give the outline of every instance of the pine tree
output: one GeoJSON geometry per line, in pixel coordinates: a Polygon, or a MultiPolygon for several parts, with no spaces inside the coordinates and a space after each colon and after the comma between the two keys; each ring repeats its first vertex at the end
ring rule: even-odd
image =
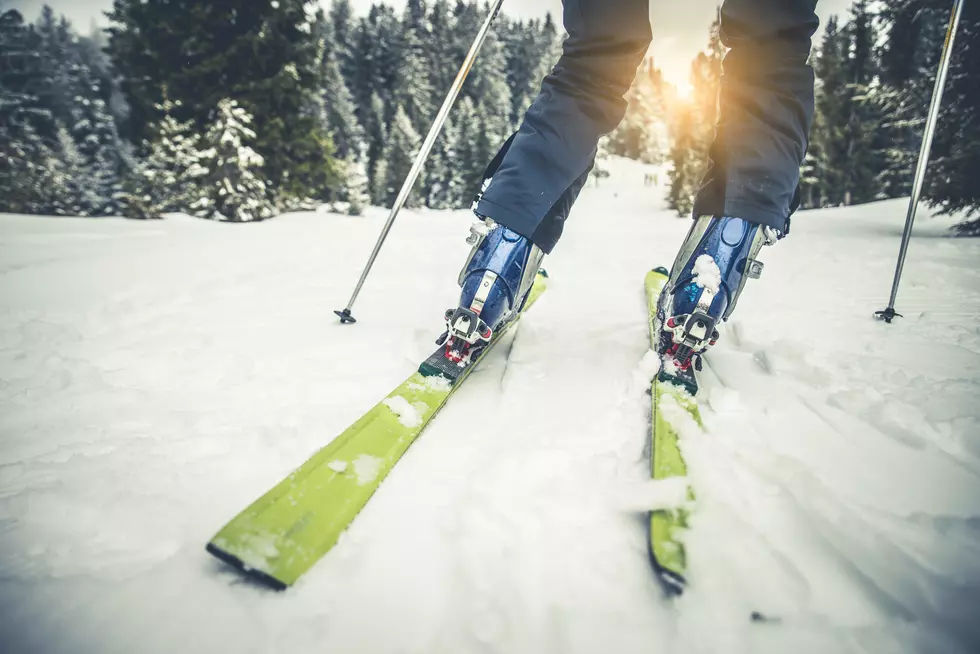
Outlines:
{"type": "MultiPolygon", "coordinates": [[[[56,130],[55,123],[70,124],[72,119],[71,113],[79,92],[77,74],[73,69],[78,63],[74,45],[73,35],[67,22],[63,19],[59,21],[50,6],[44,5],[36,26],[39,50],[38,63],[43,72],[44,82],[36,87],[36,93],[39,105],[51,112],[52,120],[48,127],[56,130]]],[[[55,132],[43,135],[50,137],[58,137],[55,132]]]]}
{"type": "Polygon", "coordinates": [[[57,129],[51,111],[45,107],[37,94],[48,82],[40,55],[41,43],[35,31],[24,24],[22,15],[13,9],[0,14],[0,152],[5,153],[0,158],[0,204],[4,211],[32,213],[44,213],[52,210],[47,192],[53,159],[52,141],[57,129]],[[47,140],[43,134],[51,135],[47,140]]]}
{"type": "MultiPolygon", "coordinates": [[[[421,140],[406,112],[399,107],[392,124],[384,157],[386,170],[384,186],[385,190],[384,202],[388,207],[393,204],[411,168],[417,153],[421,144],[421,140]]],[[[410,195],[406,207],[418,206],[418,193],[414,192],[410,195]]]]}
{"type": "MultiPolygon", "coordinates": [[[[480,151],[475,154],[481,163],[470,171],[471,176],[479,177],[480,173],[512,131],[510,89],[507,82],[506,59],[504,48],[497,35],[493,31],[488,35],[480,54],[479,65],[473,68],[462,93],[473,100],[476,107],[480,133],[478,141],[480,151]]],[[[458,61],[462,62],[475,36],[483,22],[484,16],[478,4],[458,2],[456,9],[457,38],[456,43],[458,61]]],[[[471,127],[460,122],[460,129],[471,129],[471,127]]],[[[471,192],[478,190],[478,185],[471,192]]]]}
{"type": "Polygon", "coordinates": [[[434,113],[433,91],[428,74],[430,66],[426,58],[426,49],[424,45],[428,40],[429,35],[424,16],[424,9],[419,0],[410,0],[406,6],[402,21],[402,31],[398,47],[401,54],[392,97],[393,104],[405,112],[417,132],[422,133],[427,132],[434,113]]]}
{"type": "Polygon", "coordinates": [[[323,62],[322,101],[326,124],[330,132],[337,156],[346,160],[352,155],[360,152],[364,141],[364,131],[357,119],[354,101],[341,70],[341,62],[344,57],[343,52],[333,40],[332,30],[326,29],[324,35],[325,53],[323,62]]]}
{"type": "Polygon", "coordinates": [[[873,50],[876,39],[876,32],[873,25],[868,0],[858,0],[852,7],[852,17],[846,31],[850,47],[846,67],[847,85],[836,92],[844,91],[845,100],[848,104],[847,123],[847,169],[845,193],[847,203],[864,203],[875,199],[879,196],[880,188],[876,178],[883,164],[877,138],[881,117],[874,102],[874,96],[877,84],[877,64],[873,50]]]}
{"type": "Polygon", "coordinates": [[[85,157],[79,150],[74,138],[65,126],[58,124],[57,135],[59,145],[58,162],[54,169],[57,180],[53,194],[52,212],[58,215],[73,216],[93,216],[92,207],[98,205],[100,198],[93,191],[94,173],[89,167],[85,157]]]}
{"type": "Polygon", "coordinates": [[[454,119],[458,132],[455,151],[460,180],[459,194],[453,200],[458,204],[464,204],[473,198],[482,188],[484,171],[488,162],[483,156],[483,151],[486,146],[483,132],[479,129],[480,118],[476,106],[471,98],[465,96],[458,103],[454,119]]]}
{"type": "Polygon", "coordinates": [[[384,120],[384,104],[378,94],[372,94],[365,116],[365,120],[367,151],[367,163],[369,172],[369,185],[373,204],[384,204],[386,193],[385,187],[387,171],[382,169],[384,165],[384,155],[387,141],[388,133],[384,120]]]}
{"type": "MultiPolygon", "coordinates": [[[[882,54],[883,103],[895,145],[890,149],[889,167],[890,181],[903,180],[906,191],[911,183],[949,16],[949,4],[928,0],[884,0],[881,17],[887,36],[882,54]]],[[[967,218],[954,231],[966,235],[980,235],[980,190],[975,182],[975,172],[980,166],[980,91],[976,82],[976,71],[980,64],[980,8],[975,3],[965,3],[936,130],[925,184],[924,197],[942,212],[966,211],[967,218]]]]}
{"type": "Polygon", "coordinates": [[[432,90],[436,97],[444,97],[454,81],[459,67],[462,63],[463,59],[457,59],[458,53],[456,47],[456,28],[454,16],[450,10],[448,0],[435,0],[431,7],[428,20],[429,34],[427,51],[429,68],[428,76],[430,80],[432,90]]]}
{"type": "Polygon", "coordinates": [[[370,204],[369,185],[365,162],[367,154],[361,153],[357,155],[350,155],[345,162],[345,172],[347,183],[345,197],[347,204],[347,214],[353,216],[362,215],[365,208],[370,204]]]}
{"type": "Polygon", "coordinates": [[[265,159],[265,170],[276,194],[284,196],[284,202],[326,195],[341,184],[338,168],[319,104],[323,66],[321,45],[314,29],[318,18],[314,0],[276,0],[272,2],[229,0],[219,3],[202,3],[191,0],[114,0],[108,50],[124,80],[123,90],[131,106],[132,137],[137,143],[152,138],[151,129],[159,118],[156,108],[166,87],[172,99],[183,103],[177,120],[193,120],[200,130],[209,123],[213,109],[222,98],[233,98],[254,117],[257,134],[256,148],[265,159]]]}
{"type": "Polygon", "coordinates": [[[463,175],[461,170],[459,146],[461,135],[453,116],[450,116],[432,150],[427,166],[427,172],[423,181],[421,193],[423,204],[434,209],[448,209],[456,207],[463,202],[466,191],[463,175]]]}
{"type": "Polygon", "coordinates": [[[237,222],[246,222],[265,219],[272,215],[272,207],[267,198],[266,183],[262,174],[264,160],[250,145],[258,140],[256,132],[251,129],[252,117],[233,100],[224,99],[219,102],[215,119],[206,134],[205,141],[209,148],[203,152],[206,162],[203,166],[209,171],[202,188],[203,193],[192,206],[200,217],[237,222]]]}
{"type": "Polygon", "coordinates": [[[810,139],[810,151],[814,160],[814,183],[809,195],[818,197],[814,206],[840,205],[845,203],[847,153],[848,145],[849,100],[847,95],[841,92],[847,84],[847,60],[849,49],[846,31],[840,29],[837,17],[833,15],[827,22],[821,47],[815,58],[814,67],[818,80],[816,96],[816,113],[810,139]]]}
{"type": "Polygon", "coordinates": [[[356,33],[356,27],[351,6],[349,0],[333,0],[329,13],[328,23],[332,29],[332,35],[328,42],[331,46],[331,50],[326,53],[334,55],[345,83],[349,87],[354,83],[355,75],[355,62],[354,57],[356,33]]]}
{"type": "Polygon", "coordinates": [[[513,124],[519,122],[527,108],[537,93],[541,80],[537,78],[538,66],[529,65],[538,58],[539,36],[536,21],[525,23],[521,21],[508,22],[498,19],[497,27],[505,47],[506,77],[511,97],[510,119],[513,124]]]}
{"type": "Polygon", "coordinates": [[[179,122],[174,115],[180,108],[180,103],[166,98],[158,109],[163,116],[157,129],[156,138],[148,146],[149,154],[140,167],[139,174],[141,178],[140,190],[149,204],[149,213],[156,214],[171,211],[188,211],[197,191],[197,185],[208,172],[204,167],[205,157],[202,151],[201,139],[192,121],[179,122]]]}
{"type": "MultiPolygon", "coordinates": [[[[114,121],[104,102],[98,98],[89,99],[78,97],[71,111],[71,125],[69,130],[83,158],[87,178],[86,191],[82,204],[87,215],[97,216],[115,214],[118,209],[113,196],[120,190],[120,182],[125,170],[121,145],[114,121]]],[[[87,69],[79,68],[82,83],[88,82],[87,69]]]]}

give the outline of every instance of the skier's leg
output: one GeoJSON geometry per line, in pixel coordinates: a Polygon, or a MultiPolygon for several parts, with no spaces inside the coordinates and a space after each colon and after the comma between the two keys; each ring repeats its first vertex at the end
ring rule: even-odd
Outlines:
{"type": "Polygon", "coordinates": [[[559,238],[567,212],[585,181],[592,166],[599,138],[614,129],[623,118],[627,105],[624,99],[651,40],[647,0],[563,0],[563,18],[568,37],[563,45],[563,53],[552,73],[543,81],[541,91],[529,109],[476,209],[478,214],[486,216],[531,240],[545,252],[550,252],[559,238]]]}
{"type": "Polygon", "coordinates": [[[482,220],[474,224],[471,240],[472,249],[458,281],[462,288],[459,306],[446,313],[447,329],[440,342],[446,343],[446,357],[463,364],[491,338],[493,333],[516,315],[524,303],[544,254],[551,251],[561,234],[563,224],[592,167],[599,137],[613,130],[623,118],[626,108],[625,96],[651,40],[647,0],[564,0],[564,24],[569,35],[563,46],[563,54],[526,115],[518,131],[504,145],[483,176],[492,180],[474,208],[482,220]]]}
{"type": "Polygon", "coordinates": [[[813,70],[807,65],[812,35],[817,30],[816,0],[726,0],[721,11],[722,41],[731,49],[725,58],[716,135],[709,152],[710,165],[694,205],[695,222],[675,261],[671,276],[670,293],[665,294],[664,335],[661,344],[674,373],[693,382],[689,369],[717,336],[715,326],[730,315],[747,278],[759,275],[762,265],[756,258],[762,246],[789,232],[789,217],[798,204],[797,187],[814,110],[813,70]]]}

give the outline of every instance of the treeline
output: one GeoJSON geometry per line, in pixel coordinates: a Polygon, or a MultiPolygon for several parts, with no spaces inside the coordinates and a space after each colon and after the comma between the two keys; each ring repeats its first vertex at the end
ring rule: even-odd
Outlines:
{"type": "MultiPolygon", "coordinates": [[[[473,1],[411,0],[400,14],[385,5],[374,5],[365,17],[355,18],[348,0],[336,0],[326,13],[312,0],[233,1],[203,4],[192,0],[115,0],[106,32],[82,38],[47,6],[36,24],[27,23],[16,10],[0,15],[0,148],[11,155],[0,161],[2,210],[67,215],[152,217],[176,209],[211,218],[246,221],[322,201],[339,203],[355,214],[367,203],[386,204],[392,200],[485,15],[486,8],[473,1]]],[[[560,36],[552,19],[515,21],[500,16],[409,204],[442,208],[467,204],[478,188],[484,166],[517,123],[560,50],[560,36]]]]}
{"type": "MultiPolygon", "coordinates": [[[[209,217],[246,222],[326,200],[356,215],[368,204],[391,204],[487,10],[473,0],[410,0],[401,12],[379,3],[363,17],[354,17],[349,0],[335,0],[326,12],[313,0],[234,0],[205,4],[192,0],[114,0],[109,29],[82,38],[47,6],[34,24],[12,10],[0,17],[0,210],[65,215],[153,217],[175,209],[209,217]]],[[[948,0],[857,0],[846,19],[830,18],[811,58],[817,77],[815,119],[801,181],[801,203],[806,208],[844,205],[908,195],[950,9],[948,0]]],[[[552,19],[516,21],[499,17],[408,205],[441,208],[466,206],[481,185],[483,168],[515,126],[560,52],[561,34],[552,19]]],[[[650,60],[643,65],[629,94],[626,118],[600,145],[600,154],[612,153],[653,163],[672,162],[668,202],[681,215],[689,215],[713,133],[724,52],[715,22],[707,46],[691,65],[691,97],[680,99],[650,60]]],[[[926,198],[945,212],[968,211],[960,233],[980,234],[980,186],[972,182],[980,164],[980,4],[967,3],[951,67],[925,191],[926,198]]]]}
{"type": "MultiPolygon", "coordinates": [[[[848,205],[908,195],[952,5],[948,0],[886,0],[876,3],[860,0],[853,5],[846,21],[833,16],[823,28],[822,42],[810,58],[817,77],[815,118],[801,180],[801,201],[804,208],[848,205]]],[[[980,6],[967,2],[957,38],[925,186],[925,199],[946,214],[966,210],[968,218],[956,228],[962,234],[980,234],[980,187],[974,182],[980,163],[980,6]]],[[[707,147],[712,137],[723,52],[716,23],[712,28],[708,46],[692,67],[691,81],[694,88],[691,101],[676,109],[672,122],[672,174],[669,201],[681,215],[689,215],[694,192],[705,168],[707,147]]]]}

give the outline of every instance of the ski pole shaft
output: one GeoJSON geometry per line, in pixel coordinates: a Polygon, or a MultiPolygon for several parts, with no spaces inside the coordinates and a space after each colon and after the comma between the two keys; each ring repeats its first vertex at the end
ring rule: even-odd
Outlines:
{"type": "Polygon", "coordinates": [[[356,286],[344,311],[335,311],[343,324],[356,322],[351,314],[351,310],[366,280],[398,214],[406,202],[437,139],[487,37],[493,22],[502,6],[503,0],[494,0],[491,4],[490,10],[473,43],[430,129],[391,209],[386,222],[356,286]]]}
{"type": "Polygon", "coordinates": [[[876,312],[877,316],[889,323],[896,316],[900,315],[895,312],[895,305],[911,237],[911,233],[924,184],[934,135],[950,63],[952,50],[959,26],[964,0],[955,0],[955,5],[952,12],[941,57],[925,126],[924,133],[916,169],[910,201],[888,307],[882,311],[876,312]]]}

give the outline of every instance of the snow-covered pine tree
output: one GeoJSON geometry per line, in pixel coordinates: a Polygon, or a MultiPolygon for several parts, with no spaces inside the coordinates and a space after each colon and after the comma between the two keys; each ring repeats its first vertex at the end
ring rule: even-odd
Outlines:
{"type": "Polygon", "coordinates": [[[124,81],[123,87],[132,109],[131,122],[135,127],[137,143],[152,138],[152,128],[159,117],[154,107],[161,102],[164,87],[173,99],[184,103],[179,120],[193,119],[200,129],[208,124],[210,114],[221,98],[233,98],[254,117],[258,137],[255,146],[265,159],[264,169],[276,194],[289,201],[324,195],[341,184],[331,142],[318,107],[322,68],[322,48],[314,29],[319,5],[313,0],[277,0],[270,2],[231,0],[220,2],[146,2],[142,0],[114,0],[108,50],[124,81]]]}
{"type": "Polygon", "coordinates": [[[345,83],[349,88],[354,83],[355,75],[355,66],[354,55],[356,40],[356,24],[353,17],[353,11],[349,0],[333,0],[328,15],[328,24],[333,31],[329,42],[345,83]]]}
{"type": "Polygon", "coordinates": [[[58,124],[57,129],[58,152],[57,163],[52,170],[52,213],[65,216],[90,216],[90,207],[98,203],[98,198],[92,196],[92,173],[84,156],[79,150],[74,138],[65,126],[58,124]]]}
{"type": "Polygon", "coordinates": [[[877,37],[868,0],[856,0],[851,9],[851,17],[846,30],[849,45],[846,69],[847,83],[845,87],[834,92],[844,92],[849,108],[846,127],[848,144],[847,156],[846,199],[849,203],[865,203],[881,197],[881,184],[876,180],[884,165],[881,149],[881,127],[882,117],[874,100],[877,89],[877,77],[878,65],[874,50],[877,37]]]}
{"type": "Polygon", "coordinates": [[[329,24],[322,29],[324,46],[323,75],[321,96],[325,122],[331,134],[337,157],[345,160],[360,153],[365,136],[364,131],[357,119],[353,97],[342,72],[341,63],[346,56],[345,49],[333,40],[335,32],[329,24]]]}
{"type": "Polygon", "coordinates": [[[543,21],[535,19],[525,22],[517,21],[502,24],[499,28],[505,48],[507,79],[511,94],[511,122],[516,125],[523,117],[524,113],[539,91],[541,83],[554,66],[560,54],[560,41],[552,18],[549,12],[543,21]]]}
{"type": "MultiPolygon", "coordinates": [[[[472,71],[463,92],[466,97],[472,98],[477,109],[477,124],[481,132],[477,141],[477,159],[480,163],[468,170],[468,178],[478,179],[487,163],[491,160],[513,129],[511,118],[512,105],[507,78],[507,65],[504,47],[498,35],[491,31],[481,51],[479,64],[472,71]]],[[[480,6],[475,2],[465,3],[459,2],[456,9],[457,30],[456,28],[458,60],[462,61],[483,21],[484,15],[480,6]]],[[[458,121],[461,130],[468,130],[474,127],[458,121]]],[[[469,193],[475,193],[481,188],[477,185],[469,189],[469,193]]]]}
{"type": "Polygon", "coordinates": [[[482,135],[479,129],[479,117],[475,103],[468,97],[462,97],[457,104],[453,119],[456,128],[455,163],[459,178],[458,190],[450,200],[456,205],[467,205],[480,192],[483,182],[483,176],[488,160],[482,158],[483,147],[480,142],[482,135]]]}
{"type": "Polygon", "coordinates": [[[435,97],[444,96],[448,91],[455,79],[458,69],[462,62],[456,58],[458,54],[456,49],[455,20],[449,6],[448,0],[436,0],[432,3],[428,18],[429,36],[426,49],[429,68],[428,76],[435,97]]]}
{"type": "Polygon", "coordinates": [[[140,164],[138,173],[140,178],[137,190],[147,207],[145,211],[152,215],[170,211],[190,211],[190,206],[196,198],[198,184],[207,173],[200,138],[193,121],[179,121],[175,116],[181,104],[166,98],[157,108],[163,117],[158,124],[155,138],[148,146],[148,155],[140,164]]]}
{"type": "Polygon", "coordinates": [[[846,183],[845,178],[846,155],[848,147],[846,130],[848,106],[847,98],[839,92],[847,84],[846,61],[849,48],[845,32],[841,30],[836,16],[831,16],[827,22],[820,48],[814,58],[814,68],[818,80],[816,98],[816,114],[810,137],[810,151],[813,155],[815,184],[809,193],[816,196],[816,206],[844,204],[846,183]]]}
{"type": "Polygon", "coordinates": [[[433,148],[426,166],[426,171],[421,190],[422,202],[428,207],[435,209],[448,209],[457,207],[464,203],[465,186],[460,163],[459,143],[461,134],[454,117],[450,116],[433,148]]]}
{"type": "Polygon", "coordinates": [[[24,24],[22,15],[13,9],[0,13],[0,153],[0,210],[27,213],[47,213],[53,210],[48,192],[50,188],[49,171],[53,168],[54,154],[43,134],[54,135],[57,130],[51,111],[44,106],[35,90],[45,88],[48,81],[41,65],[40,40],[34,30],[24,24]]]}
{"type": "MultiPolygon", "coordinates": [[[[50,5],[44,5],[39,18],[34,28],[38,39],[38,64],[43,71],[44,81],[35,89],[39,105],[50,111],[53,119],[49,127],[56,130],[55,122],[63,126],[72,123],[71,111],[79,94],[77,75],[72,69],[78,60],[75,48],[75,38],[67,21],[63,18],[59,21],[50,5]]],[[[56,133],[45,133],[44,137],[58,138],[56,133]]]]}
{"type": "Polygon", "coordinates": [[[364,113],[365,119],[367,154],[367,164],[369,172],[369,186],[372,204],[384,205],[386,194],[387,172],[384,159],[388,133],[384,120],[384,104],[380,96],[376,93],[371,95],[368,108],[364,113]]]}
{"type": "Polygon", "coordinates": [[[345,162],[345,172],[346,180],[345,199],[347,203],[347,214],[353,216],[358,216],[363,214],[365,208],[370,204],[369,183],[366,167],[366,151],[361,153],[349,155],[345,162]]]}
{"type": "MultiPolygon", "coordinates": [[[[924,124],[949,18],[950,4],[925,0],[883,0],[879,17],[886,35],[881,53],[883,90],[878,96],[883,101],[892,144],[886,173],[891,187],[902,186],[907,194],[910,186],[924,128],[924,124]]],[[[980,235],[980,187],[976,183],[976,170],[980,168],[980,86],[976,82],[976,72],[980,67],[980,6],[975,2],[965,2],[930,157],[929,172],[925,180],[924,198],[943,212],[965,211],[968,217],[953,230],[962,235],[980,235]]]]}
{"type": "MultiPolygon", "coordinates": [[[[384,202],[388,207],[393,204],[410,170],[421,145],[421,138],[412,123],[406,112],[399,107],[392,123],[384,155],[386,169],[385,174],[385,193],[384,202]]],[[[418,206],[418,190],[409,195],[406,207],[418,206]]]]}
{"type": "MultiPolygon", "coordinates": [[[[71,110],[72,122],[69,130],[84,160],[85,183],[83,196],[79,198],[86,215],[95,216],[112,215],[119,212],[114,197],[119,190],[124,169],[122,154],[122,145],[113,119],[104,101],[97,97],[88,98],[78,95],[71,110]]],[[[82,88],[91,81],[86,68],[80,64],[76,69],[79,83],[82,88]]]]}
{"type": "Polygon", "coordinates": [[[533,65],[537,52],[537,21],[506,20],[506,16],[497,19],[495,27],[504,47],[506,76],[511,98],[510,121],[516,124],[521,118],[537,92],[540,79],[534,79],[537,67],[533,65]]]}
{"type": "Polygon", "coordinates": [[[872,13],[866,0],[860,0],[853,5],[851,21],[842,26],[834,15],[828,20],[821,45],[814,57],[813,64],[817,77],[816,96],[816,110],[810,138],[805,177],[800,181],[804,206],[843,205],[866,202],[885,196],[895,187],[893,181],[888,181],[888,131],[878,74],[879,69],[875,46],[877,39],[872,13]]]}
{"type": "Polygon", "coordinates": [[[541,27],[541,39],[539,43],[539,53],[537,58],[540,62],[541,77],[550,72],[558,60],[562,53],[563,42],[564,38],[564,30],[558,30],[552,14],[549,10],[546,14],[541,27]]]}
{"type": "Polygon", "coordinates": [[[422,5],[420,0],[409,0],[404,11],[401,24],[401,32],[398,45],[400,56],[392,96],[393,104],[405,112],[417,133],[426,133],[434,113],[434,92],[429,75],[430,65],[426,58],[429,34],[422,5]]]}
{"type": "Polygon", "coordinates": [[[201,194],[191,206],[200,217],[237,222],[245,222],[265,219],[272,215],[273,207],[267,196],[266,182],[262,172],[264,160],[251,146],[257,139],[257,133],[251,129],[252,117],[232,99],[219,100],[215,118],[205,135],[205,144],[209,147],[202,153],[205,158],[203,165],[209,172],[202,180],[201,194]]]}

